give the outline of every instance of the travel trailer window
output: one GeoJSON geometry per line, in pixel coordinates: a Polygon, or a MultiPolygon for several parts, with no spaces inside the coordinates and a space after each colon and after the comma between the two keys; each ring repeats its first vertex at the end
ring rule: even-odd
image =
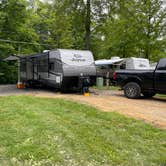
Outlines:
{"type": "Polygon", "coordinates": [[[54,63],[52,62],[50,63],[49,64],[49,70],[54,71],[54,63]]]}
{"type": "Polygon", "coordinates": [[[38,60],[38,71],[41,72],[47,72],[48,70],[48,58],[46,57],[40,57],[38,60]]]}

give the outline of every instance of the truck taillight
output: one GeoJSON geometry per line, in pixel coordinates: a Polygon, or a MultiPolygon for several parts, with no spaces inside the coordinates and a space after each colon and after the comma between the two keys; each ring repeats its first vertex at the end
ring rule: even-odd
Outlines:
{"type": "Polygon", "coordinates": [[[116,80],[117,76],[115,71],[113,74],[113,79],[116,80]]]}

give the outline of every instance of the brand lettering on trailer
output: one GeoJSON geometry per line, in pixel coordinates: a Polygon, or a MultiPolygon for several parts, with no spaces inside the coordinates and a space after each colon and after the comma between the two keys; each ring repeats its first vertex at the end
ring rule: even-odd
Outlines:
{"type": "Polygon", "coordinates": [[[148,67],[144,64],[140,64],[139,67],[148,67]]]}
{"type": "Polygon", "coordinates": [[[82,55],[76,54],[74,54],[72,59],[71,60],[71,61],[76,62],[85,62],[87,60],[83,58],[82,55]]]}

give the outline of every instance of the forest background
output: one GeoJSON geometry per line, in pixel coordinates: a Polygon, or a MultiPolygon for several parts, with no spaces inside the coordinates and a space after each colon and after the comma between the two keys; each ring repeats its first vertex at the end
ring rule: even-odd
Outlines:
{"type": "Polygon", "coordinates": [[[161,58],[166,57],[166,0],[0,0],[0,84],[15,83],[17,79],[17,68],[14,62],[7,62],[1,61],[6,57],[12,54],[21,55],[37,53],[47,50],[59,48],[73,49],[90,50],[93,52],[95,59],[111,58],[113,56],[118,56],[123,58],[128,57],[141,57],[150,59],[153,62],[157,61],[161,58]]]}

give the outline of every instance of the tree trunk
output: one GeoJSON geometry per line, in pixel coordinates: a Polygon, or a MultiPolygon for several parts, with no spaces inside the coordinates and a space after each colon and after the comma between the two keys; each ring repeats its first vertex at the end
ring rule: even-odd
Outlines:
{"type": "Polygon", "coordinates": [[[90,31],[91,25],[91,4],[90,0],[87,0],[86,7],[86,13],[85,28],[86,32],[85,37],[85,49],[89,50],[90,48],[90,43],[91,29],[90,31]]]}
{"type": "Polygon", "coordinates": [[[126,58],[126,49],[124,45],[123,48],[123,58],[126,58]]]}
{"type": "Polygon", "coordinates": [[[146,45],[145,56],[148,60],[150,56],[149,53],[150,55],[150,49],[149,51],[150,47],[150,41],[151,27],[151,18],[152,18],[150,14],[151,12],[151,6],[149,6],[148,13],[147,12],[148,17],[147,24],[148,22],[147,27],[146,41],[146,45]]]}
{"type": "Polygon", "coordinates": [[[57,42],[57,48],[60,48],[61,46],[61,41],[60,43],[61,39],[61,34],[57,34],[56,38],[57,42]]]}
{"type": "Polygon", "coordinates": [[[149,49],[147,45],[145,52],[145,58],[148,59],[149,59],[149,49]]]}

